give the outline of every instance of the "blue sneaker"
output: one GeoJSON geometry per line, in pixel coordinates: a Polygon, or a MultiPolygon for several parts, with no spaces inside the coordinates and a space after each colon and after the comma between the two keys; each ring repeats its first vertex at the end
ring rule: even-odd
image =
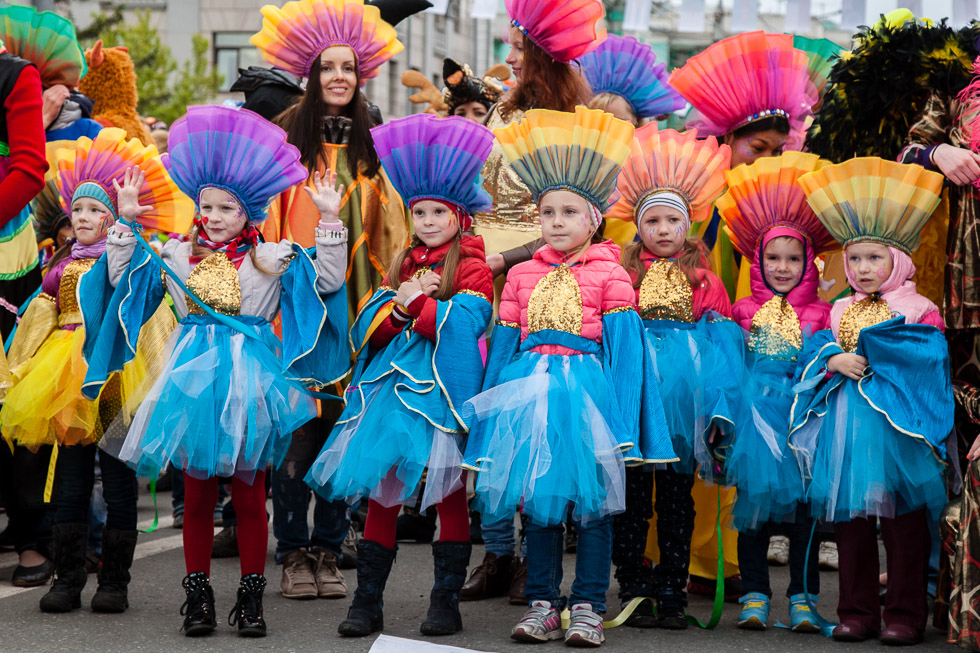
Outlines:
{"type": "MultiPolygon", "coordinates": [[[[820,627],[816,616],[807,603],[807,594],[801,593],[790,597],[790,602],[789,609],[791,630],[795,632],[806,633],[820,633],[820,627]]],[[[817,596],[810,594],[809,599],[810,603],[814,604],[819,600],[817,596]]]]}
{"type": "Polygon", "coordinates": [[[756,592],[752,592],[742,596],[738,601],[742,605],[737,624],[738,628],[753,630],[765,630],[767,627],[767,622],[770,610],[770,598],[764,594],[756,592]]]}

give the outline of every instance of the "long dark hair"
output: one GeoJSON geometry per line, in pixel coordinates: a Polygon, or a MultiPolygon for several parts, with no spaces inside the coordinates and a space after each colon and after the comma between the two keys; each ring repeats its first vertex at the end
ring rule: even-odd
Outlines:
{"type": "Polygon", "coordinates": [[[733,139],[739,138],[763,131],[774,130],[782,134],[790,134],[790,128],[789,120],[785,117],[776,115],[756,121],[747,124],[734,130],[731,134],[733,139]]]}
{"type": "Polygon", "coordinates": [[[507,93],[501,103],[501,113],[506,116],[516,110],[524,111],[535,108],[569,112],[574,112],[576,105],[587,105],[592,96],[592,91],[584,75],[570,65],[559,62],[554,59],[525,36],[521,78],[513,89],[507,93]]]}
{"type": "MultiPolygon", "coordinates": [[[[327,114],[327,105],[323,98],[320,80],[321,63],[318,56],[314,61],[309,73],[306,89],[300,101],[282,113],[275,121],[287,132],[287,141],[299,149],[302,161],[312,177],[322,159],[323,119],[327,114]]],[[[355,92],[352,100],[343,110],[342,114],[353,120],[347,149],[349,172],[355,179],[361,174],[369,178],[376,176],[380,168],[380,161],[375,150],[370,130],[375,124],[370,115],[368,103],[360,88],[360,75],[358,70],[355,92]]]]}

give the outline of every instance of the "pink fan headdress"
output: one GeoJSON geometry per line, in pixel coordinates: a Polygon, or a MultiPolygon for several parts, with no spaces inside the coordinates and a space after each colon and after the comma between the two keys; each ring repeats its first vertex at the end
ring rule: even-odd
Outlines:
{"type": "Polygon", "coordinates": [[[506,9],[513,25],[519,29],[537,46],[558,62],[568,63],[596,49],[606,39],[606,29],[600,24],[605,12],[601,0],[506,0],[506,9]]]}

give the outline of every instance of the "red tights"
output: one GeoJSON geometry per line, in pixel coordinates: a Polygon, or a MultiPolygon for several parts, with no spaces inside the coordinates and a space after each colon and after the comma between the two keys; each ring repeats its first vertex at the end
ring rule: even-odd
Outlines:
{"type": "MultiPolygon", "coordinates": [[[[468,542],[470,538],[469,527],[469,516],[464,477],[464,487],[451,494],[436,506],[440,522],[440,531],[439,542],[468,542]]],[[[401,506],[385,507],[372,500],[369,505],[363,538],[374,542],[392,550],[396,544],[396,522],[401,506]]]]}
{"type": "MultiPolygon", "coordinates": [[[[268,526],[266,508],[265,471],[259,471],[250,485],[237,478],[232,479],[231,495],[237,518],[237,533],[241,572],[243,576],[254,573],[264,574],[268,542],[268,526]]],[[[200,480],[185,474],[185,498],[183,532],[183,544],[187,573],[204,572],[210,576],[211,555],[214,535],[214,513],[218,496],[218,477],[200,480]]]]}

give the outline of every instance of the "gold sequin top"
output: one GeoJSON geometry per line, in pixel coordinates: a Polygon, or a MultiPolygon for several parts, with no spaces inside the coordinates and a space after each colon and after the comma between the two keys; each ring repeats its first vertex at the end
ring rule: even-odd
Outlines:
{"type": "Polygon", "coordinates": [[[566,332],[575,335],[582,335],[583,323],[583,304],[580,286],[570,268],[564,263],[558,266],[538,281],[530,296],[527,307],[527,316],[529,333],[549,329],[566,332]]]}
{"type": "MultiPolygon", "coordinates": [[[[496,228],[527,232],[539,232],[537,207],[532,198],[530,191],[513,169],[498,142],[494,140],[492,149],[483,168],[484,188],[493,197],[494,210],[489,213],[474,213],[474,227],[478,234],[481,227],[496,228]]],[[[491,111],[485,124],[490,129],[502,127],[524,118],[524,112],[516,111],[505,118],[501,115],[499,103],[491,111]]]]}
{"type": "Polygon", "coordinates": [[[887,321],[893,316],[886,300],[874,294],[853,303],[844,310],[838,331],[838,342],[843,350],[850,353],[856,350],[860,333],[862,329],[887,321]]]}
{"type": "MultiPolygon", "coordinates": [[[[227,315],[240,315],[242,297],[238,270],[223,252],[215,252],[199,262],[187,278],[186,285],[200,299],[217,312],[227,315]]],[[[201,315],[205,313],[196,302],[189,297],[185,297],[189,314],[201,315]]]]}
{"type": "Polygon", "coordinates": [[[693,291],[687,278],[674,261],[667,259],[658,259],[653,261],[647,270],[641,283],[638,302],[638,311],[641,318],[654,320],[661,319],[680,321],[689,323],[694,322],[693,307],[693,291]]]}
{"type": "Polygon", "coordinates": [[[72,261],[65,266],[60,280],[58,293],[59,315],[59,326],[65,326],[71,324],[82,324],[82,318],[76,295],[78,283],[82,275],[93,267],[98,259],[92,258],[85,258],[72,261]]]}
{"type": "Polygon", "coordinates": [[[798,314],[783,296],[774,296],[761,306],[752,319],[748,344],[750,350],[762,356],[785,358],[795,360],[798,352],[802,348],[803,340],[801,325],[798,314]]]}

